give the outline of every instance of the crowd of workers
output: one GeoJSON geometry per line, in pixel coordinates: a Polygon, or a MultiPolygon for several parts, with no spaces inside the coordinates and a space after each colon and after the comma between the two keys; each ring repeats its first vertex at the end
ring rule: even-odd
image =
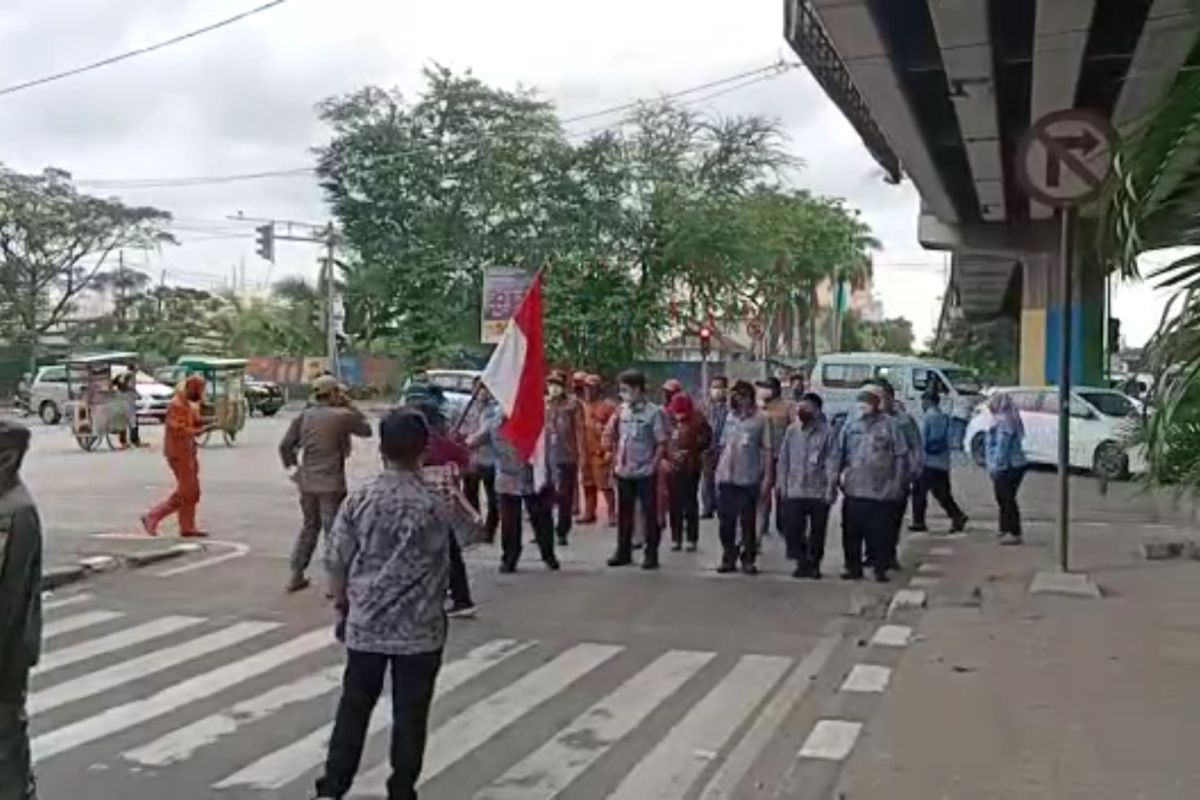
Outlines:
{"type": "MultiPolygon", "coordinates": [[[[932,492],[957,532],[969,522],[951,494],[950,424],[935,395],[926,395],[920,421],[898,404],[888,383],[880,379],[861,388],[855,413],[835,426],[823,413],[822,400],[794,379],[787,399],[777,378],[751,383],[714,378],[699,408],[674,379],[664,385],[661,405],[652,401],[643,374],[631,371],[619,376],[619,403],[605,398],[595,375],[553,373],[548,382],[543,470],[522,461],[502,434],[503,414],[481,386],[466,416],[451,427],[436,402],[416,403],[389,411],[378,425],[384,470],[348,492],[345,469],[353,437],[369,437],[372,427],[330,375],[315,380],[310,405],[291,422],[279,452],[299,490],[302,524],[292,556],[289,592],[309,586],[306,572],[323,529],[326,534],[325,561],[338,620],[335,633],[348,649],[344,684],[317,797],[340,798],[347,794],[358,768],[370,716],[390,669],[394,691],[389,798],[415,798],[432,697],[450,617],[474,612],[460,540],[500,538],[501,572],[516,571],[521,553],[523,518],[528,515],[545,566],[559,569],[555,548],[567,543],[574,522],[597,522],[601,499],[616,541],[610,567],[631,565],[638,549],[645,570],[659,567],[661,532],[668,529],[673,550],[697,550],[700,518],[719,517],[720,572],[756,574],[761,539],[775,529],[782,533],[798,578],[820,578],[830,509],[842,498],[843,579],[860,580],[868,567],[880,582],[897,566],[897,547],[906,509],[912,500],[912,531],[926,529],[926,495],[932,492]]],[[[36,506],[18,477],[31,437],[22,425],[0,421],[0,787],[19,800],[35,797],[25,709],[29,675],[40,652],[41,532],[36,506]]],[[[195,523],[200,490],[196,437],[204,428],[197,409],[205,381],[194,376],[181,385],[167,415],[164,454],[178,486],[141,521],[151,535],[168,515],[177,514],[182,536],[204,536],[195,523]]],[[[993,422],[987,436],[987,459],[999,508],[1000,534],[1005,543],[1020,543],[1022,534],[1017,494],[1025,468],[1021,419],[1007,394],[989,399],[993,422]]]]}

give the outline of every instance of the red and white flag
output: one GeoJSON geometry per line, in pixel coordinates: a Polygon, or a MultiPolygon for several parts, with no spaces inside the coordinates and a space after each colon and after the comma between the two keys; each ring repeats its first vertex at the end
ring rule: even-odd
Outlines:
{"type": "Polygon", "coordinates": [[[511,444],[523,460],[534,465],[535,487],[542,488],[548,479],[544,454],[545,398],[546,368],[542,308],[542,273],[538,272],[482,374],[482,382],[497,401],[505,416],[500,432],[511,444]]]}

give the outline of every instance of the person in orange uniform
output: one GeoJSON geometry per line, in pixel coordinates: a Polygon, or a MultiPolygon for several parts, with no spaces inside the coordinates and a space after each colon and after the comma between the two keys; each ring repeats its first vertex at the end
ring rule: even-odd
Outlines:
{"type": "Polygon", "coordinates": [[[580,524],[591,524],[597,521],[598,494],[603,494],[608,525],[615,525],[615,497],[612,485],[612,453],[606,445],[605,431],[617,408],[615,404],[601,394],[601,379],[597,374],[586,375],[584,382],[585,435],[586,459],[583,465],[582,483],[584,500],[584,513],[580,524]]]}
{"type": "Polygon", "coordinates": [[[165,421],[164,454],[170,468],[176,479],[176,488],[169,497],[142,517],[142,525],[148,535],[155,536],[163,519],[177,512],[181,536],[191,538],[207,536],[197,528],[196,515],[200,494],[196,437],[205,430],[198,408],[206,386],[203,376],[194,375],[188,377],[177,391],[168,409],[165,421]]]}

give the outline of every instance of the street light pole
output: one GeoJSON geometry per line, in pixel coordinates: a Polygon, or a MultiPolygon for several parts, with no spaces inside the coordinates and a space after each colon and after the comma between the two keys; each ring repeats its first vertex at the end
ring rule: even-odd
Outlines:
{"type": "Polygon", "coordinates": [[[341,380],[340,360],[338,351],[337,328],[337,322],[335,318],[336,296],[335,275],[335,235],[333,226],[331,222],[326,231],[326,244],[327,250],[325,276],[326,282],[326,295],[325,299],[326,309],[326,335],[327,361],[329,370],[337,379],[341,380]]]}
{"type": "Polygon", "coordinates": [[[1073,316],[1072,305],[1074,261],[1074,241],[1077,211],[1072,207],[1059,209],[1060,222],[1059,263],[1060,276],[1059,319],[1059,386],[1058,451],[1059,485],[1058,508],[1058,557],[1060,569],[1064,572],[1069,571],[1070,505],[1070,402],[1072,391],[1071,357],[1073,316]]]}

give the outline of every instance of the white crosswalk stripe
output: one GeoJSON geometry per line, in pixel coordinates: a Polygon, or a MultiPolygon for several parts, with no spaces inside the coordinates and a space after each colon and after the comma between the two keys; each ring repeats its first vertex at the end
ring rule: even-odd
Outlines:
{"type": "Polygon", "coordinates": [[[87,612],[46,623],[43,628],[42,635],[44,641],[60,635],[76,631],[119,618],[123,615],[117,612],[97,610],[87,612]]]}
{"type": "Polygon", "coordinates": [[[42,602],[42,611],[49,612],[71,606],[85,603],[93,599],[93,595],[86,593],[77,594],[60,598],[48,597],[42,602]]]}
{"type": "MultiPolygon", "coordinates": [[[[547,800],[579,792],[578,783],[613,800],[732,800],[744,793],[744,784],[839,638],[827,637],[799,665],[787,656],[730,654],[684,649],[650,652],[609,643],[550,643],[505,638],[483,641],[442,665],[436,689],[434,717],[421,778],[426,788],[476,800],[547,800]],[[468,761],[488,764],[488,774],[468,774],[459,768],[468,761]],[[447,708],[441,704],[461,689],[471,700],[447,708]],[[543,725],[557,714],[559,720],[551,730],[543,725]],[[527,742],[519,738],[536,729],[539,733],[527,742]]],[[[33,715],[33,755],[43,775],[53,775],[57,756],[76,751],[112,767],[96,780],[138,772],[196,776],[206,785],[194,786],[181,779],[178,796],[273,796],[279,792],[301,792],[325,759],[345,660],[327,628],[285,635],[281,622],[244,620],[219,625],[200,616],[172,615],[134,620],[135,612],[90,610],[58,618],[59,631],[79,631],[127,617],[127,628],[95,631],[91,638],[48,650],[36,672],[28,707],[33,715]],[[205,765],[185,773],[175,772],[193,763],[205,765]]],[[[356,783],[353,797],[383,797],[390,767],[386,759],[367,768],[356,783]]],[[[384,691],[369,725],[369,736],[386,735],[392,723],[390,691],[384,691]]],[[[63,758],[63,770],[80,762],[63,758]]]]}

